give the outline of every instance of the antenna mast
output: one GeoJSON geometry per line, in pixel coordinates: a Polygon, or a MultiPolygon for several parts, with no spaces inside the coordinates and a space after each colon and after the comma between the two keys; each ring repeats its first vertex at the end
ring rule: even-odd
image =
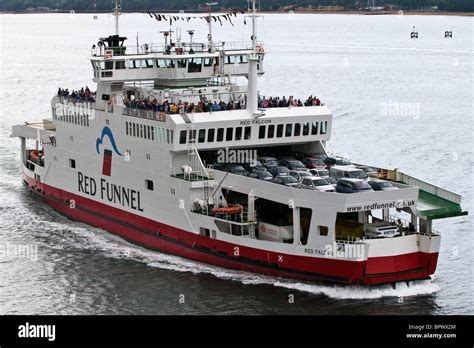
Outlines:
{"type": "Polygon", "coordinates": [[[260,17],[256,15],[256,0],[250,0],[252,7],[252,13],[250,16],[252,20],[252,52],[249,56],[248,60],[249,64],[248,82],[247,95],[247,104],[246,109],[253,114],[257,113],[258,105],[258,86],[257,82],[258,77],[257,70],[258,61],[259,61],[257,50],[257,18],[260,17]]]}
{"type": "Polygon", "coordinates": [[[115,0],[115,8],[114,12],[115,20],[115,34],[118,35],[119,35],[119,17],[121,13],[121,0],[115,0]]]}
{"type": "Polygon", "coordinates": [[[214,45],[212,37],[212,24],[211,11],[211,7],[214,6],[218,5],[218,3],[216,2],[207,2],[206,5],[208,9],[208,17],[207,19],[209,31],[208,35],[208,39],[209,51],[211,53],[215,51],[214,45]]]}

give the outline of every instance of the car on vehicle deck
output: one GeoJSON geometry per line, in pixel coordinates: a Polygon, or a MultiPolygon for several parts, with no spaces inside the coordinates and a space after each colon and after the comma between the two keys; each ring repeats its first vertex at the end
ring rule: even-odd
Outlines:
{"type": "Polygon", "coordinates": [[[274,178],[274,179],[270,181],[277,184],[288,186],[291,187],[298,187],[298,180],[293,177],[289,175],[285,176],[278,176],[274,178]]]}
{"type": "Polygon", "coordinates": [[[290,170],[286,167],[282,166],[272,166],[268,168],[268,170],[274,177],[279,176],[285,176],[289,175],[290,170]]]}
{"type": "Polygon", "coordinates": [[[254,171],[250,172],[249,177],[267,181],[269,181],[273,179],[273,175],[269,172],[266,170],[252,170],[254,171]]]}
{"type": "Polygon", "coordinates": [[[323,192],[334,192],[335,190],[334,186],[328,183],[328,181],[323,178],[319,177],[311,176],[312,177],[307,177],[302,180],[299,186],[300,188],[313,190],[317,190],[323,192]]]}
{"type": "Polygon", "coordinates": [[[290,175],[294,177],[295,177],[300,183],[302,179],[306,177],[312,176],[312,174],[308,171],[294,170],[290,170],[289,176],[290,175]]]}
{"type": "Polygon", "coordinates": [[[391,182],[383,180],[377,179],[372,179],[368,181],[368,183],[373,190],[378,191],[387,191],[398,190],[399,188],[394,186],[391,182]]]}
{"type": "Polygon", "coordinates": [[[372,192],[374,191],[367,182],[367,181],[361,179],[349,178],[342,178],[338,180],[336,187],[336,191],[340,193],[353,193],[368,192],[372,192]]]}

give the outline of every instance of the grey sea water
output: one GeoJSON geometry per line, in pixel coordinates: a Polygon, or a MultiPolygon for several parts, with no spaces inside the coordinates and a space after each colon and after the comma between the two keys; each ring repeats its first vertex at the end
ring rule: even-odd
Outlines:
{"type": "MultiPolygon", "coordinates": [[[[371,289],[314,284],[223,269],[139,248],[101,230],[64,218],[26,191],[20,183],[19,139],[10,138],[11,126],[26,121],[38,121],[50,116],[50,101],[59,86],[74,90],[87,85],[93,88],[91,64],[88,60],[90,48],[98,38],[113,33],[114,18],[103,14],[94,22],[92,15],[66,14],[6,15],[0,15],[0,165],[0,247],[25,245],[32,249],[28,257],[0,256],[0,314],[474,314],[474,288],[473,225],[471,216],[435,221],[434,228],[442,234],[442,243],[437,272],[432,280],[397,287],[383,286],[371,289]],[[290,294],[294,295],[294,304],[288,301],[290,294]]],[[[461,194],[464,208],[472,211],[473,192],[473,20],[468,17],[446,16],[387,16],[268,14],[260,21],[258,37],[263,39],[268,52],[265,62],[266,73],[258,82],[261,93],[267,96],[293,95],[302,99],[310,94],[316,95],[334,111],[333,135],[327,150],[365,163],[402,169],[419,178],[461,194]],[[409,39],[413,25],[419,31],[419,40],[409,39]],[[444,30],[453,30],[453,39],[444,39],[444,30]]],[[[168,29],[168,25],[154,21],[145,14],[126,14],[121,17],[121,33],[129,38],[129,45],[163,41],[159,31],[168,29]]],[[[237,18],[234,26],[215,26],[215,40],[242,41],[250,38],[250,28],[237,18]]],[[[207,24],[197,21],[182,26],[183,39],[187,39],[186,29],[196,29],[195,40],[206,40],[207,24]]]]}

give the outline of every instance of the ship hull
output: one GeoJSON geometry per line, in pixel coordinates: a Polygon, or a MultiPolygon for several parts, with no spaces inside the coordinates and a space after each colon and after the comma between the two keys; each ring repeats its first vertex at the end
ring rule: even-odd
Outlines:
{"type": "Polygon", "coordinates": [[[128,212],[107,205],[36,181],[23,174],[23,183],[54,209],[72,220],[83,222],[115,234],[132,243],[149,249],[179,256],[201,262],[226,268],[258,273],[278,277],[289,278],[315,282],[376,285],[380,284],[427,279],[435,272],[438,256],[437,252],[430,253],[418,252],[400,255],[371,258],[365,261],[352,261],[284,254],[265,250],[242,247],[239,255],[234,253],[235,245],[183,230],[128,212]],[[367,268],[374,268],[370,265],[377,265],[379,273],[367,272],[367,268]]]}

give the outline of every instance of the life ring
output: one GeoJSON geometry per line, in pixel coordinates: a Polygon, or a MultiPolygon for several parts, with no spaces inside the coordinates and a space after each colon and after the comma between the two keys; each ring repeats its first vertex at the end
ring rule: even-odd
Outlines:
{"type": "Polygon", "coordinates": [[[219,208],[213,208],[211,209],[211,213],[215,214],[219,213],[226,214],[237,214],[242,212],[243,208],[243,206],[241,205],[235,205],[235,206],[219,208]]]}

